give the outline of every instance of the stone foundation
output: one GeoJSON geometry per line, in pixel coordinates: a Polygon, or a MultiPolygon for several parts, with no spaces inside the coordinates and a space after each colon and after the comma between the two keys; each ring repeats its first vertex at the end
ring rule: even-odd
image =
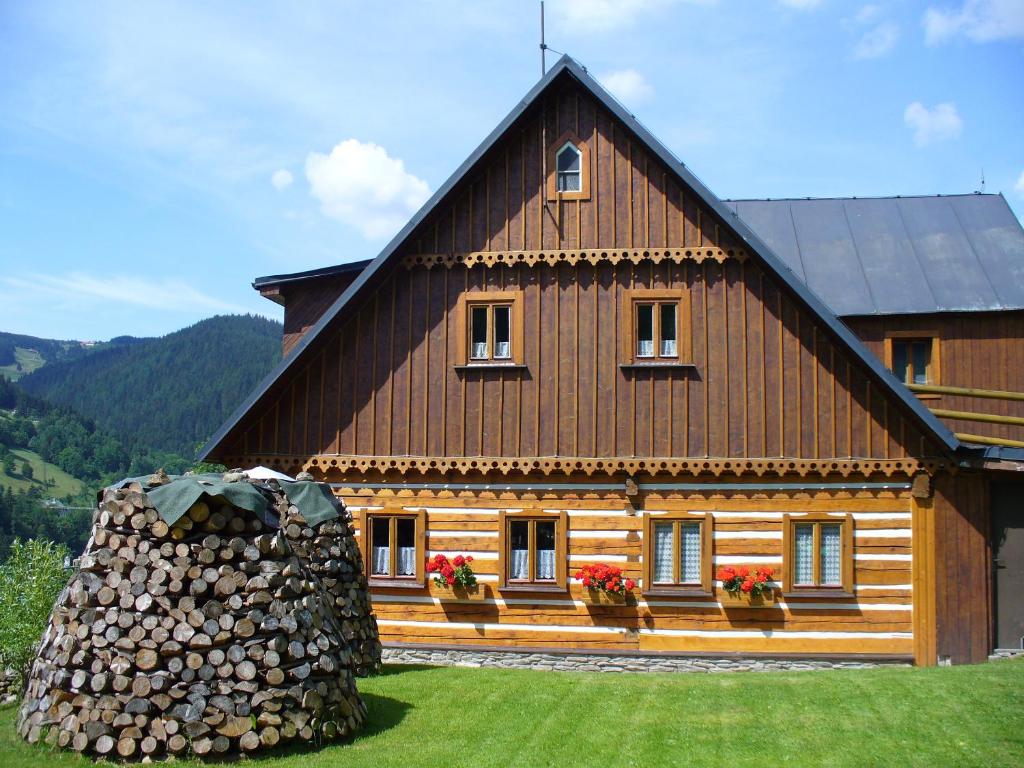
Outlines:
{"type": "Polygon", "coordinates": [[[910,659],[881,657],[859,658],[761,657],[666,654],[649,655],[573,653],[526,651],[384,646],[383,662],[387,664],[420,664],[437,666],[486,667],[556,671],[633,672],[699,672],[782,671],[832,669],[858,669],[882,666],[911,666],[910,659]]]}

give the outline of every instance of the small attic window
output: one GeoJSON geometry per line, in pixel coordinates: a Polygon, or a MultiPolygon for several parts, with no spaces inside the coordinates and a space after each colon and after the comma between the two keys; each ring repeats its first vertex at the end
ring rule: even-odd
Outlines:
{"type": "Polygon", "coordinates": [[[558,151],[556,156],[557,176],[557,188],[559,192],[580,192],[582,187],[581,179],[582,173],[582,153],[578,147],[571,142],[566,142],[558,151]]]}
{"type": "Polygon", "coordinates": [[[546,191],[548,200],[564,202],[574,200],[590,200],[590,157],[588,143],[571,131],[567,131],[546,146],[546,191]]]}

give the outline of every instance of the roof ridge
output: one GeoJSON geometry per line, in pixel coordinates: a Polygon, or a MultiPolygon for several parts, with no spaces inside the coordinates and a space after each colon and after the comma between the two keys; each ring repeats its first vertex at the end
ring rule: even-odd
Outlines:
{"type": "Polygon", "coordinates": [[[736,198],[719,198],[724,202],[731,203],[754,202],[803,202],[826,201],[883,200],[908,199],[944,199],[958,197],[1000,197],[1001,193],[967,192],[963,193],[902,194],[888,195],[838,196],[796,196],[736,198]]]}

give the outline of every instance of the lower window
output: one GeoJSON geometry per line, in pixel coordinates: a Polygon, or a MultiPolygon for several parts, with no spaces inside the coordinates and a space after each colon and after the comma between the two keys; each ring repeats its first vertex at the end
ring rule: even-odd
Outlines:
{"type": "Polygon", "coordinates": [[[784,587],[786,591],[816,590],[852,592],[853,584],[853,521],[849,514],[842,516],[821,515],[795,516],[786,516],[784,535],[784,587]]]}
{"type": "Polygon", "coordinates": [[[644,567],[644,592],[667,592],[710,593],[712,549],[712,520],[706,516],[695,516],[684,512],[661,515],[645,514],[643,559],[644,567]]]}
{"type": "Polygon", "coordinates": [[[370,582],[418,585],[423,584],[424,540],[424,517],[422,513],[370,513],[366,515],[362,534],[365,538],[364,557],[370,582]]]}
{"type": "Polygon", "coordinates": [[[539,515],[525,515],[501,512],[500,525],[503,585],[508,588],[522,587],[559,588],[565,584],[565,513],[539,515]]]}

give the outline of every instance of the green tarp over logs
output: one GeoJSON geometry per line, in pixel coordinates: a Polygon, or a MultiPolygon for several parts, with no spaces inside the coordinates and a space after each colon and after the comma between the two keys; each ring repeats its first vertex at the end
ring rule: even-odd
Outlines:
{"type": "MultiPolygon", "coordinates": [[[[276,527],[278,523],[260,487],[261,483],[253,483],[245,480],[226,482],[221,474],[173,475],[167,483],[149,485],[150,476],[127,478],[111,486],[119,489],[132,482],[139,482],[162,520],[172,525],[182,518],[190,507],[204,497],[221,497],[234,506],[252,512],[267,524],[276,527]]],[[[295,506],[310,526],[339,517],[341,513],[338,502],[325,486],[311,481],[295,481],[273,480],[285,494],[290,504],[295,506]]]]}

